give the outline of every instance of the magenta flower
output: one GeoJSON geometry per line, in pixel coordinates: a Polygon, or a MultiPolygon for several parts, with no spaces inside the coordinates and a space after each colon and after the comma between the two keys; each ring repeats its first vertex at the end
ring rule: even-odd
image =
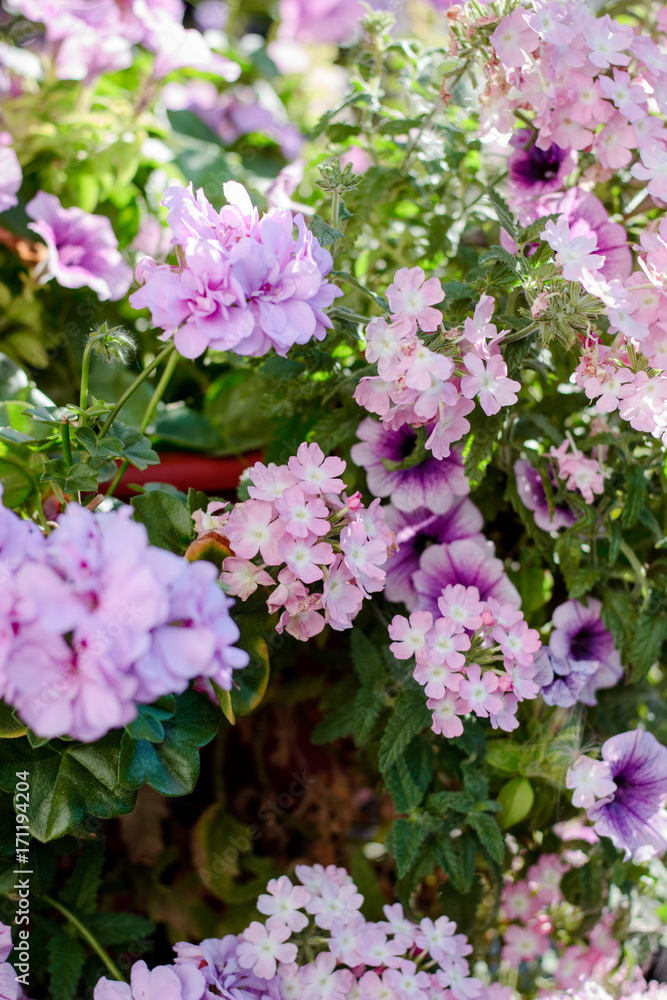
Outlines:
{"type": "Polygon", "coordinates": [[[132,279],[131,269],[123,260],[109,219],[104,216],[92,215],[76,207],[64,209],[56,196],[40,191],[26,206],[26,212],[34,221],[27,226],[44,239],[48,249],[41,278],[43,282],[53,278],[62,286],[68,288],[90,287],[101,300],[123,298],[129,289],[132,279]]]}
{"type": "Polygon", "coordinates": [[[662,808],[667,794],[667,749],[651,734],[641,729],[611,737],[602,747],[602,758],[609,766],[612,780],[616,787],[614,792],[588,809],[588,816],[595,824],[594,829],[599,836],[608,836],[617,848],[624,850],[626,860],[631,857],[640,862],[667,850],[667,812],[662,808]]]}
{"type": "Polygon", "coordinates": [[[509,183],[512,194],[515,198],[522,198],[542,195],[559,190],[563,185],[565,178],[573,171],[577,161],[576,151],[564,149],[553,143],[544,150],[532,143],[528,149],[524,148],[532,137],[531,129],[522,129],[515,133],[510,141],[514,151],[510,156],[508,162],[509,183]]]}
{"type": "Polygon", "coordinates": [[[483,546],[469,538],[450,543],[430,546],[421,556],[419,569],[413,577],[418,597],[417,605],[420,609],[429,610],[436,616],[438,615],[438,600],[446,586],[460,584],[466,587],[477,587],[482,601],[492,597],[519,607],[521,600],[516,589],[505,574],[502,562],[493,556],[493,549],[489,542],[483,546]]]}

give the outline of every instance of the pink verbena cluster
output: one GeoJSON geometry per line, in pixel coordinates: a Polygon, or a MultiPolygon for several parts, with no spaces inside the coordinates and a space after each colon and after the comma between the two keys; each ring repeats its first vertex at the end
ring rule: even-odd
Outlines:
{"type": "Polygon", "coordinates": [[[451,449],[471,428],[466,416],[474,409],[476,398],[486,415],[498,413],[502,407],[516,403],[520,383],[507,377],[508,369],[498,346],[504,335],[491,322],[495,304],[493,297],[482,295],[472,318],[466,319],[463,333],[455,330],[428,337],[439,349],[435,352],[418,336],[417,329],[432,335],[442,324],[442,313],[433,307],[444,298],[444,292],[436,277],[425,280],[421,267],[399,269],[387,291],[392,323],[380,318],[373,319],[366,328],[366,360],[377,365],[378,375],[362,378],[355,392],[355,399],[362,406],[381,417],[384,425],[396,430],[406,424],[431,428],[425,445],[438,460],[448,457],[451,449]]]}
{"type": "Polygon", "coordinates": [[[572,0],[533,0],[532,5],[520,5],[500,21],[490,40],[497,58],[486,65],[487,85],[481,97],[480,136],[483,140],[508,142],[514,133],[515,112],[520,110],[525,123],[527,113],[537,131],[536,148],[546,151],[555,146],[563,150],[590,151],[597,161],[589,172],[596,182],[611,177],[613,171],[629,167],[633,178],[648,182],[648,194],[661,199],[667,198],[667,164],[665,157],[667,130],[655,111],[667,113],[667,55],[649,36],[635,34],[631,26],[604,14],[598,18],[586,5],[572,0]]]}
{"type": "MultiPolygon", "coordinates": [[[[564,990],[578,986],[590,978],[601,983],[617,967],[622,949],[612,933],[617,914],[605,909],[593,928],[587,932],[579,932],[578,928],[585,916],[565,901],[560,885],[563,875],[573,867],[579,867],[588,860],[582,851],[569,850],[561,854],[543,854],[537,863],[527,868],[524,878],[506,882],[501,896],[500,915],[501,958],[515,968],[521,964],[538,962],[549,952],[551,961],[550,970],[556,990],[564,990]]],[[[552,996],[551,990],[545,990],[543,996],[552,996]]]]}
{"type": "Polygon", "coordinates": [[[408,618],[396,615],[389,626],[389,634],[393,641],[389,648],[398,659],[416,658],[414,677],[425,689],[428,707],[433,713],[432,730],[447,737],[458,737],[463,731],[462,716],[469,714],[490,719],[492,726],[510,732],[518,726],[516,715],[519,700],[536,698],[540,690],[534,679],[533,655],[541,646],[538,631],[528,628],[521,612],[514,605],[491,598],[481,602],[478,588],[459,585],[444,586],[438,605],[441,617],[435,619],[429,611],[415,611],[408,618]]]}
{"type": "Polygon", "coordinates": [[[179,261],[175,267],[145,257],[139,264],[136,277],[142,287],[129,298],[135,308],[148,308],[156,326],[164,330],[163,340],[173,336],[177,351],[187,358],[197,358],[208,348],[249,356],[261,356],[274,347],[282,356],[295,344],[304,344],[314,337],[321,341],[332,324],[324,311],[343,292],[325,279],[333,265],[331,254],[319,244],[300,214],[294,218],[288,210],[274,208],[260,218],[242,184],[228,181],[223,187],[228,204],[216,213],[200,189],[195,196],[191,187],[169,187],[163,198],[179,261]]]}
{"type": "Polygon", "coordinates": [[[338,457],[326,457],[316,443],[303,443],[285,465],[256,463],[248,472],[250,498],[206,523],[225,534],[234,555],[225,559],[221,578],[228,592],[246,600],[260,585],[273,588],[266,602],[270,612],[282,611],[277,627],[304,641],[322,631],[327,623],[336,630],[348,629],[369,594],[384,590],[385,576],[384,564],[395,546],[393,533],[386,524],[379,498],[365,509],[359,492],[347,497],[341,476],[347,464],[338,457]],[[274,568],[275,578],[267,571],[274,568]]]}
{"type": "Polygon", "coordinates": [[[131,520],[131,508],[124,507],[107,514],[97,514],[71,503],[48,536],[0,505],[0,570],[3,576],[0,603],[0,698],[15,707],[23,721],[41,738],[67,736],[88,742],[130,722],[137,714],[137,703],[149,703],[167,694],[184,692],[192,678],[208,677],[227,690],[231,689],[233,671],[247,666],[248,654],[233,646],[240,634],[228,611],[232,603],[216,582],[216,568],[208,562],[190,562],[149,544],[145,527],[131,520]]]}
{"type": "Polygon", "coordinates": [[[473,950],[464,934],[456,934],[456,924],[443,916],[435,920],[424,918],[417,924],[406,917],[400,904],[384,906],[385,921],[367,921],[360,912],[364,899],[344,868],[296,865],[297,885],[286,876],[269,881],[266,892],[258,897],[257,908],[268,919],[251,923],[240,935],[206,940],[197,945],[181,942],[175,945],[175,964],[148,971],[143,961],[133,966],[130,986],[102,978],[96,986],[94,1000],[136,1000],[156,993],[159,986],[162,1000],[196,1000],[213,995],[229,1000],[243,996],[275,1000],[461,1000],[505,1000],[509,992],[486,986],[471,976],[467,957],[473,950]]]}

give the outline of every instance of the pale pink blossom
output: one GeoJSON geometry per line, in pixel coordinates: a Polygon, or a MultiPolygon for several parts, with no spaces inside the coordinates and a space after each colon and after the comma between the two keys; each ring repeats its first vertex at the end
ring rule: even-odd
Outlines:
{"type": "Polygon", "coordinates": [[[588,809],[594,805],[597,799],[612,795],[616,789],[616,785],[612,778],[609,764],[605,761],[595,760],[586,756],[580,756],[572,767],[568,769],[566,776],[566,787],[573,790],[572,800],[574,807],[588,809]]]}
{"type": "Polygon", "coordinates": [[[499,412],[501,406],[512,405],[517,402],[517,393],[521,387],[520,383],[507,377],[507,365],[500,355],[492,356],[485,365],[482,359],[473,354],[467,354],[464,358],[464,363],[470,374],[461,378],[461,391],[464,396],[471,399],[477,395],[482,408],[487,415],[492,415],[499,412]]]}
{"type": "Polygon", "coordinates": [[[411,268],[401,268],[395,273],[393,282],[387,289],[386,295],[394,320],[409,319],[411,332],[416,333],[418,328],[426,332],[436,331],[442,321],[442,312],[432,307],[444,299],[445,294],[439,281],[435,276],[426,280],[424,270],[418,266],[411,268]]]}

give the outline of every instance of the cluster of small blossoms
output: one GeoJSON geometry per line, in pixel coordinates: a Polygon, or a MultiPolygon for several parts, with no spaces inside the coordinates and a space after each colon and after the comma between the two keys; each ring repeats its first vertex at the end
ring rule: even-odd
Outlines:
{"type": "Polygon", "coordinates": [[[647,182],[648,193],[656,198],[667,199],[666,128],[658,113],[667,114],[667,54],[646,34],[635,33],[632,27],[604,14],[598,17],[585,5],[572,0],[533,0],[530,5],[521,4],[501,20],[489,40],[496,56],[486,67],[487,85],[481,97],[480,136],[483,140],[509,142],[515,133],[515,112],[520,111],[524,123],[528,116],[536,132],[535,146],[546,153],[557,149],[592,154],[594,162],[588,173],[593,181],[608,179],[614,171],[629,167],[633,178],[647,182]]]}
{"type": "Polygon", "coordinates": [[[233,646],[240,634],[228,611],[233,602],[221,591],[212,563],[188,561],[149,544],[145,527],[132,520],[129,506],[104,514],[97,514],[71,503],[48,536],[0,505],[0,571],[3,580],[0,601],[0,697],[15,708],[23,721],[42,739],[66,735],[90,743],[137,716],[137,704],[150,703],[165,695],[184,692],[192,679],[205,676],[230,691],[233,671],[247,666],[248,654],[233,646]]]}
{"type": "Polygon", "coordinates": [[[380,416],[385,427],[396,430],[407,424],[430,429],[425,445],[437,459],[448,458],[452,445],[464,438],[471,427],[466,417],[474,410],[476,398],[485,414],[492,415],[517,402],[520,383],[507,377],[509,371],[498,346],[504,335],[491,321],[495,303],[492,297],[483,294],[472,317],[466,319],[463,331],[436,332],[442,325],[442,313],[433,307],[445,297],[437,277],[425,279],[424,271],[419,266],[398,270],[386,293],[391,312],[391,324],[383,318],[374,318],[366,328],[366,360],[377,365],[378,375],[362,378],[355,392],[355,400],[367,410],[380,416]],[[427,339],[440,349],[436,352],[418,335],[418,330],[430,335],[427,339]]]}
{"type": "Polygon", "coordinates": [[[223,185],[227,205],[216,213],[200,189],[195,196],[190,188],[170,187],[161,201],[168,209],[168,222],[173,235],[172,244],[177,248],[178,266],[158,263],[148,256],[140,261],[135,275],[141,286],[129,299],[135,308],[148,308],[156,326],[163,329],[165,341],[173,336],[179,354],[194,359],[210,348],[246,356],[262,356],[273,347],[282,356],[295,344],[304,344],[314,337],[321,341],[332,324],[324,311],[343,292],[325,279],[333,265],[331,254],[319,244],[300,214],[295,217],[286,209],[274,208],[260,218],[242,184],[230,181],[223,185]]]}
{"type": "Polygon", "coordinates": [[[256,463],[249,471],[249,499],[216,515],[212,511],[198,527],[199,533],[214,530],[224,535],[234,555],[224,559],[221,578],[228,592],[245,601],[260,585],[273,588],[266,602],[271,613],[283,609],[276,627],[278,632],[286,631],[303,641],[321,632],[328,623],[335,631],[349,628],[368,594],[383,591],[385,580],[384,564],[395,547],[393,531],[386,525],[379,498],[364,508],[359,492],[347,497],[341,478],[347,463],[338,457],[326,457],[316,443],[303,443],[285,465],[256,463]],[[273,568],[275,577],[267,571],[273,568]]]}
{"type": "Polygon", "coordinates": [[[268,882],[267,892],[259,896],[256,908],[268,919],[251,923],[240,935],[202,941],[200,945],[176,943],[174,964],[149,971],[143,962],[134,963],[130,986],[102,978],[96,986],[94,1000],[136,1000],[159,992],[163,1000],[196,1000],[213,995],[229,1000],[242,997],[282,1000],[406,1000],[508,1000],[511,991],[494,986],[488,987],[472,976],[466,956],[473,952],[466,936],[456,932],[456,924],[443,916],[435,920],[424,918],[417,924],[405,916],[401,904],[384,905],[385,921],[367,921],[359,911],[365,899],[343,868],[296,865],[296,885],[286,875],[268,882]]]}
{"type": "MultiPolygon", "coordinates": [[[[588,860],[582,851],[566,851],[561,855],[543,854],[537,863],[528,868],[523,878],[506,882],[501,896],[500,913],[501,958],[515,968],[522,963],[538,962],[549,952],[551,958],[549,979],[553,975],[553,985],[558,991],[576,987],[589,977],[602,982],[618,964],[622,948],[612,934],[616,915],[606,909],[589,933],[583,936],[573,931],[579,922],[577,909],[565,901],[560,885],[563,875],[573,866],[579,866],[588,860]],[[558,956],[554,969],[553,951],[558,956]],[[566,863],[569,854],[572,863],[566,863]]],[[[553,996],[551,989],[545,989],[543,996],[553,996]]]]}
{"type": "Polygon", "coordinates": [[[459,585],[446,585],[437,603],[441,617],[436,618],[428,611],[414,611],[409,618],[396,615],[389,626],[389,634],[393,641],[389,648],[398,659],[415,658],[414,678],[425,688],[428,708],[433,712],[432,730],[447,737],[457,737],[464,731],[461,717],[470,714],[490,720],[492,726],[510,732],[518,726],[516,713],[519,701],[535,698],[539,692],[532,657],[541,646],[538,631],[528,628],[521,612],[512,603],[503,603],[493,598],[481,602],[478,588],[459,585]]]}
{"type": "Polygon", "coordinates": [[[614,735],[601,746],[602,761],[582,755],[567,772],[566,785],[573,790],[573,805],[585,809],[597,835],[609,837],[614,845],[625,852],[625,859],[631,858],[640,862],[665,853],[667,849],[667,811],[664,807],[667,796],[667,749],[651,734],[642,729],[614,735]]]}

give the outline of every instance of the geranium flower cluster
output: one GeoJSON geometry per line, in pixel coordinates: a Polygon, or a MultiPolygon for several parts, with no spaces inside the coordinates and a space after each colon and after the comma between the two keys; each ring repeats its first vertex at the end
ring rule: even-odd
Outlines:
{"type": "Polygon", "coordinates": [[[366,360],[377,365],[378,375],[362,378],[355,392],[355,400],[370,412],[379,414],[385,427],[397,430],[407,424],[430,429],[424,446],[438,459],[448,458],[453,445],[466,435],[471,427],[466,416],[474,410],[476,398],[486,415],[498,414],[502,406],[516,404],[520,383],[510,378],[499,345],[504,335],[491,321],[495,303],[491,296],[482,295],[472,318],[466,319],[463,334],[456,330],[435,333],[442,324],[442,314],[434,306],[444,298],[444,292],[437,278],[425,279],[423,268],[417,266],[398,270],[386,293],[391,311],[391,324],[382,318],[374,318],[366,328],[366,360]],[[418,330],[431,335],[427,340],[439,349],[433,351],[418,334],[418,330]]]}
{"type": "Polygon", "coordinates": [[[149,971],[143,961],[132,967],[131,986],[102,978],[95,987],[94,1000],[135,1000],[159,993],[166,1000],[199,1000],[212,994],[231,1000],[239,996],[288,1000],[365,1000],[372,997],[393,1000],[506,1000],[510,992],[487,987],[471,975],[467,957],[473,950],[464,934],[456,933],[456,924],[443,916],[434,921],[427,917],[416,923],[405,916],[401,904],[384,905],[385,921],[367,921],[359,911],[365,900],[344,868],[296,865],[296,885],[286,875],[268,882],[267,892],[259,896],[257,908],[267,919],[253,921],[240,935],[202,941],[200,945],[181,942],[175,945],[175,963],[149,971]]]}
{"type": "Polygon", "coordinates": [[[169,187],[161,202],[168,208],[168,222],[173,235],[172,244],[177,247],[179,265],[160,264],[148,257],[141,260],[135,274],[141,286],[129,299],[134,308],[148,308],[156,326],[163,329],[165,341],[172,337],[177,349],[184,357],[197,358],[208,348],[249,356],[263,355],[273,347],[283,356],[295,344],[304,344],[314,337],[321,341],[332,324],[324,311],[343,292],[325,279],[333,265],[331,254],[320,245],[300,214],[295,217],[287,210],[274,208],[260,218],[242,184],[230,181],[223,185],[227,205],[217,213],[200,190],[194,195],[191,187],[169,187]]]}
{"type": "Polygon", "coordinates": [[[0,697],[15,708],[23,721],[41,738],[68,736],[90,743],[137,716],[137,703],[150,703],[167,694],[184,692],[192,678],[206,677],[230,691],[234,671],[247,665],[249,655],[234,646],[240,632],[228,612],[232,603],[217,583],[215,566],[206,562],[191,562],[149,544],[145,527],[131,520],[131,508],[125,507],[99,515],[71,503],[48,536],[4,507],[0,507],[0,563],[3,581],[0,603],[0,697]]]}
{"type": "Polygon", "coordinates": [[[540,690],[534,679],[533,655],[541,646],[538,632],[528,627],[521,613],[514,604],[491,598],[482,602],[478,588],[459,585],[445,585],[437,602],[440,617],[435,619],[430,611],[414,611],[408,619],[397,614],[389,625],[390,649],[399,660],[415,657],[414,677],[424,688],[428,707],[433,713],[432,730],[447,737],[457,737],[464,731],[461,717],[469,714],[490,719],[492,726],[510,732],[518,726],[516,713],[519,701],[535,698],[540,690]]]}
{"type": "MultiPolygon", "coordinates": [[[[618,965],[621,954],[621,944],[612,936],[617,914],[607,909],[589,932],[583,935],[577,931],[577,913],[575,908],[565,901],[560,885],[562,877],[572,868],[587,862],[583,852],[566,850],[561,854],[543,854],[536,864],[529,866],[523,877],[505,883],[501,896],[500,915],[501,958],[515,968],[522,963],[539,962],[547,953],[551,953],[550,977],[556,990],[574,989],[589,978],[602,983],[618,965]],[[558,956],[554,969],[553,951],[558,956]]],[[[552,990],[546,988],[541,995],[554,996],[552,990]]],[[[578,840],[586,834],[578,830],[578,840]]]]}
{"type": "Polygon", "coordinates": [[[237,79],[240,74],[239,65],[212,52],[203,35],[195,29],[185,29],[182,24],[185,8],[183,0],[13,0],[9,5],[30,21],[43,23],[45,28],[44,55],[53,60],[55,75],[61,80],[82,80],[88,83],[100,74],[114,72],[132,65],[134,57],[132,47],[140,44],[156,54],[152,74],[158,79],[181,67],[195,67],[199,70],[214,73],[229,81],[237,79]]]}
{"type": "MultiPolygon", "coordinates": [[[[571,0],[536,0],[530,6],[521,4],[499,22],[490,39],[496,57],[486,69],[487,85],[481,97],[480,135],[483,140],[509,142],[515,133],[515,112],[519,110],[525,123],[527,111],[537,135],[535,145],[543,154],[542,165],[547,183],[572,166],[577,150],[591,152],[597,161],[590,173],[594,180],[609,178],[615,170],[628,167],[637,180],[648,181],[648,193],[663,200],[667,195],[667,171],[663,154],[667,130],[655,111],[667,112],[664,81],[667,70],[667,55],[648,35],[635,34],[629,24],[624,24],[606,14],[598,17],[588,7],[571,0]]],[[[520,178],[533,180],[534,172],[515,161],[513,166],[520,178]]]]}
{"type": "Polygon", "coordinates": [[[604,626],[601,616],[602,605],[597,599],[588,598],[587,606],[572,598],[555,609],[552,619],[553,629],[547,646],[543,646],[535,658],[536,680],[543,698],[548,705],[572,708],[577,702],[592,706],[597,703],[596,692],[600,689],[613,687],[623,675],[623,668],[611,634],[604,626]]]}
{"type": "Polygon", "coordinates": [[[667,749],[649,732],[638,730],[619,734],[608,739],[601,747],[602,761],[582,755],[567,772],[566,781],[567,787],[573,790],[572,802],[575,806],[584,808],[598,835],[609,837],[614,845],[625,852],[625,857],[641,862],[667,851],[667,812],[664,807],[667,796],[667,749]]]}
{"type": "Polygon", "coordinates": [[[266,602],[271,613],[283,609],[276,627],[278,632],[286,631],[303,641],[321,632],[327,623],[336,631],[349,628],[368,595],[383,590],[385,579],[384,565],[395,546],[393,533],[385,522],[379,498],[364,508],[359,492],[348,497],[341,476],[347,465],[338,457],[325,457],[317,443],[303,443],[285,465],[256,463],[249,471],[248,499],[208,520],[203,528],[224,534],[234,554],[223,561],[221,578],[228,592],[246,600],[260,585],[273,588],[266,602]],[[267,571],[274,568],[276,579],[267,571]]]}

